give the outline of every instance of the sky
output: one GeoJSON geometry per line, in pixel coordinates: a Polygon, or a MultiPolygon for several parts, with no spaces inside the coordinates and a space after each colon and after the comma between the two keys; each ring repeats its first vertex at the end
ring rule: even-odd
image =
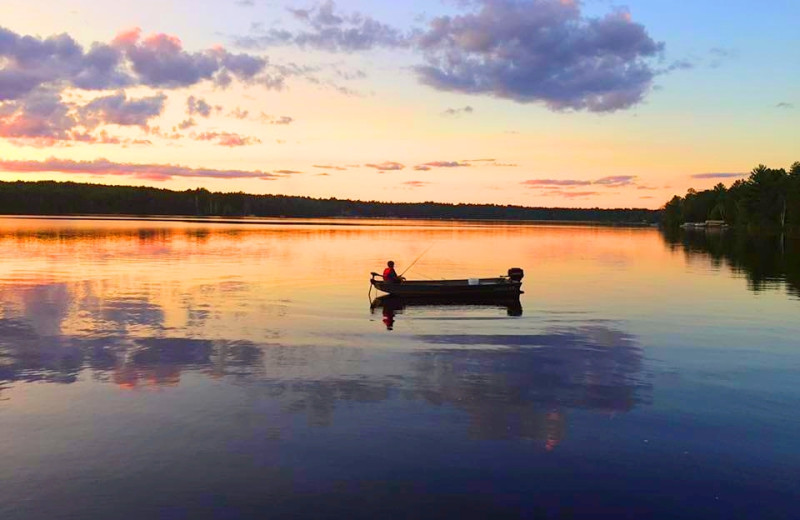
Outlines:
{"type": "Polygon", "coordinates": [[[800,1],[700,0],[691,3],[668,0],[429,0],[425,1],[121,0],[0,0],[0,180],[53,180],[390,201],[428,201],[509,204],[556,207],[660,207],[675,194],[737,180],[759,164],[785,168],[800,158],[800,36],[796,30],[800,1]]]}

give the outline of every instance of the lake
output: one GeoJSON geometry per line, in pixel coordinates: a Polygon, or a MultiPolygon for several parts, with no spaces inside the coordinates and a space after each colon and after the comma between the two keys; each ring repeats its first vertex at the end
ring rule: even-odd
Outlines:
{"type": "Polygon", "coordinates": [[[662,234],[658,229],[395,221],[181,221],[0,219],[0,515],[1,519],[476,518],[795,518],[800,491],[800,245],[788,239],[741,237],[733,233],[662,234]],[[512,305],[415,305],[372,308],[368,277],[393,258],[401,271],[428,249],[406,277],[422,279],[498,276],[512,266],[526,269],[520,308],[512,305]]]}

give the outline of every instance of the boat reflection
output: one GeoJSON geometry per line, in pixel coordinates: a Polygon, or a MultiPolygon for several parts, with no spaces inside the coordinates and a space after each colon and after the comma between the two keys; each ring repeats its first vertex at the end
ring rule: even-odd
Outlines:
{"type": "Polygon", "coordinates": [[[481,307],[498,308],[504,308],[509,316],[518,317],[523,315],[522,305],[518,297],[506,297],[488,296],[466,297],[426,296],[409,297],[387,295],[376,298],[371,302],[370,311],[374,314],[380,309],[383,315],[383,322],[389,330],[393,330],[396,315],[403,314],[406,309],[416,307],[443,308],[456,308],[460,307],[471,308],[481,307]]]}

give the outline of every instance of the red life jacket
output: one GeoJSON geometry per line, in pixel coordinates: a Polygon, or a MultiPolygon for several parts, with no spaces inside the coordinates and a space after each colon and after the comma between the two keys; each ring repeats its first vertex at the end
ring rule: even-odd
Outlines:
{"type": "Polygon", "coordinates": [[[383,271],[383,277],[385,281],[396,281],[398,277],[396,272],[394,268],[388,267],[383,271]]]}

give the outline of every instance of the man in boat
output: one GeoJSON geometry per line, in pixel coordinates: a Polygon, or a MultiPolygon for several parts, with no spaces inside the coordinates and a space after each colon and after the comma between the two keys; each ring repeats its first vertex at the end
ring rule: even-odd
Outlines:
{"type": "Polygon", "coordinates": [[[402,282],[405,278],[399,276],[396,272],[394,268],[394,262],[390,260],[387,264],[387,268],[384,269],[383,276],[384,281],[392,283],[398,283],[402,282]]]}

